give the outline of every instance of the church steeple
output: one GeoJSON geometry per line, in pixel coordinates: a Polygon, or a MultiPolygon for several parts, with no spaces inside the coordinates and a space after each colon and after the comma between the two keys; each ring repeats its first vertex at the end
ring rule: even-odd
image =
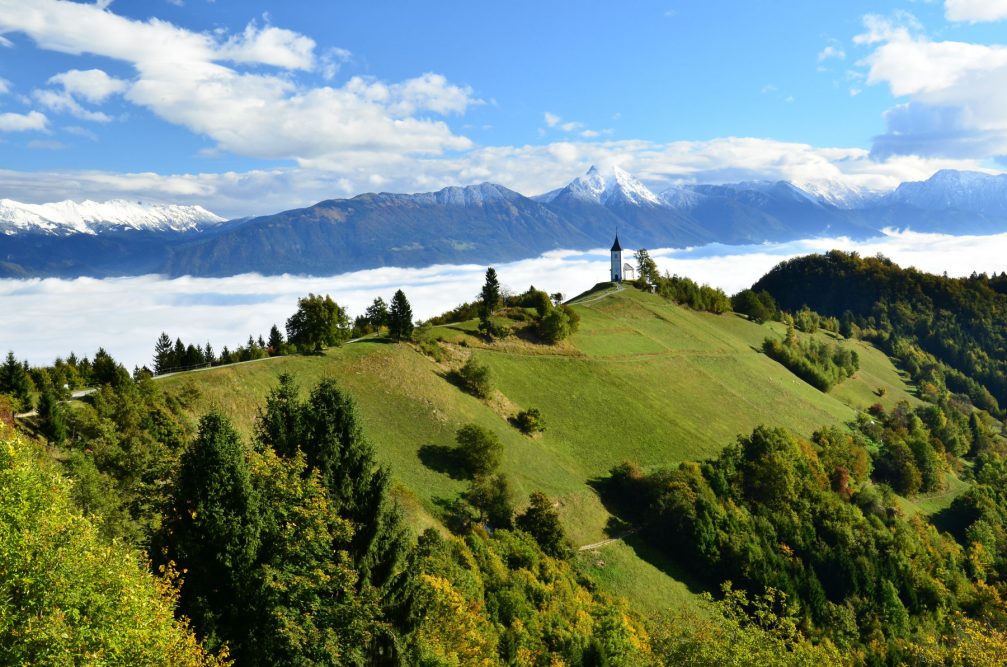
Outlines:
{"type": "Polygon", "coordinates": [[[622,279],[622,248],[617,234],[616,232],[615,240],[611,249],[611,282],[620,283],[622,279]]]}

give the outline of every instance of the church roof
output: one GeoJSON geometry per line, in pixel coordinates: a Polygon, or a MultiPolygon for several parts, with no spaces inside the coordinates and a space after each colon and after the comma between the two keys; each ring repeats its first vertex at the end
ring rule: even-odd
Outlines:
{"type": "Polygon", "coordinates": [[[621,252],[622,250],[618,237],[618,235],[616,235],[614,243],[611,249],[612,253],[617,251],[621,252]]]}

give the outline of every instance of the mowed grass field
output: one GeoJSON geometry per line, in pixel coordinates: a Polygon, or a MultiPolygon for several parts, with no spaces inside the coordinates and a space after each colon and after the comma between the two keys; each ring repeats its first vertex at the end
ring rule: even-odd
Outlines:
{"type": "MultiPolygon", "coordinates": [[[[759,351],[766,335],[783,336],[784,330],[777,322],[759,326],[737,315],[698,313],[630,288],[575,308],[582,318],[579,332],[556,348],[512,338],[488,345],[476,336],[474,323],[434,327],[422,335],[437,342],[446,357],[439,364],[414,345],[365,340],[327,351],[323,356],[292,356],[164,378],[159,384],[167,391],[187,398],[194,418],[213,408],[226,413],[246,436],[251,436],[257,412],[280,373],[292,374],[306,393],[322,377],[334,377],[356,400],[365,431],[375,445],[380,461],[391,468],[398,498],[417,530],[436,525],[439,500],[452,498],[467,486],[439,469],[421,454],[433,447],[452,446],[457,428],[471,421],[497,434],[505,445],[503,468],[522,501],[536,489],[556,498],[568,533],[578,546],[605,540],[609,517],[590,483],[627,459],[649,468],[715,456],[727,443],[761,423],[785,427],[805,438],[821,426],[849,422],[859,410],[879,401],[889,408],[901,399],[915,401],[898,372],[881,352],[861,342],[839,342],[856,347],[862,370],[827,395],[817,391],[759,351]],[[487,402],[468,395],[448,380],[447,373],[471,354],[490,367],[497,394],[487,402]],[[517,409],[538,407],[548,428],[534,439],[522,435],[507,420],[517,409]]],[[[672,567],[629,539],[578,555],[578,563],[607,589],[630,598],[645,612],[688,602],[693,594],[672,567]]]]}

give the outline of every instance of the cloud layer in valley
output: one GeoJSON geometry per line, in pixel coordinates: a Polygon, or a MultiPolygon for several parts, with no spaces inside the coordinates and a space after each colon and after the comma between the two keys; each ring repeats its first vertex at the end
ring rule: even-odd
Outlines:
{"type": "MultiPolygon", "coordinates": [[[[329,294],[356,316],[378,295],[388,299],[397,288],[405,289],[417,318],[427,318],[474,298],[482,283],[484,266],[464,265],[412,269],[384,268],[328,277],[311,277],[246,275],[220,279],[197,278],[161,279],[155,276],[109,279],[0,281],[0,299],[5,305],[5,325],[0,334],[0,351],[10,349],[35,364],[51,362],[54,357],[72,352],[90,355],[101,345],[130,366],[149,364],[153,343],[162,330],[191,343],[211,342],[216,350],[245,343],[249,334],[265,336],[273,323],[281,327],[296,307],[296,299],[310,292],[329,294]]],[[[711,245],[698,248],[653,250],[660,269],[724,288],[729,294],[748,286],[779,262],[790,257],[837,248],[872,255],[882,253],[902,265],[959,276],[975,271],[998,272],[1007,269],[1007,235],[960,237],[902,232],[865,242],[854,242],[847,239],[819,239],[752,246],[711,245]]],[[[541,257],[496,266],[503,284],[515,292],[531,285],[572,296],[607,278],[607,251],[588,252],[555,251],[541,257]]]]}

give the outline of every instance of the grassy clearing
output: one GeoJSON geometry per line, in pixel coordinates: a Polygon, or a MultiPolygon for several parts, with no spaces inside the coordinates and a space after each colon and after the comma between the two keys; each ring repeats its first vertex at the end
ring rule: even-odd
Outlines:
{"type": "MultiPolygon", "coordinates": [[[[383,462],[391,467],[399,499],[416,529],[435,526],[439,500],[454,497],[467,482],[452,478],[428,455],[431,449],[453,445],[456,429],[471,421],[496,433],[505,445],[504,467],[521,499],[537,488],[558,499],[566,528],[577,545],[605,540],[609,516],[589,483],[626,458],[649,468],[713,456],[738,435],[762,423],[784,426],[805,437],[824,424],[845,423],[854,417],[855,410],[879,401],[890,404],[910,394],[886,356],[855,341],[862,370],[827,395],[816,390],[758,351],[765,335],[784,333],[777,324],[757,325],[733,314],[715,315],[691,311],[630,288],[575,307],[582,317],[581,330],[563,345],[551,348],[514,337],[489,345],[479,339],[474,322],[434,327],[423,335],[444,347],[446,362],[440,364],[410,345],[367,340],[327,351],[322,356],[295,356],[167,378],[160,382],[167,391],[189,396],[193,417],[214,407],[231,416],[240,430],[249,436],[259,407],[281,371],[294,375],[305,391],[323,377],[333,377],[356,398],[365,429],[383,462]],[[446,378],[447,369],[472,354],[490,367],[499,395],[486,402],[465,394],[446,378]],[[541,409],[548,430],[532,440],[509,425],[503,406],[541,409]],[[883,400],[873,393],[885,386],[883,400]]],[[[578,557],[579,565],[610,591],[627,596],[646,612],[688,602],[693,596],[671,568],[642,546],[617,543],[602,548],[600,559],[578,557]]]]}

